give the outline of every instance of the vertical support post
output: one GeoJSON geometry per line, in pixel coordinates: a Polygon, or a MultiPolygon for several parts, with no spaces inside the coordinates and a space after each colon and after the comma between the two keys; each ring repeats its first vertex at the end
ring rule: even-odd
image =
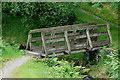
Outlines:
{"type": "Polygon", "coordinates": [[[66,31],[64,32],[65,40],[67,45],[68,51],[69,54],[71,51],[70,45],[68,39],[68,32],[66,31]]]}
{"type": "Polygon", "coordinates": [[[89,29],[88,27],[86,30],[86,33],[89,45],[90,48],[88,49],[91,50],[93,48],[91,38],[90,40],[89,29]]]}
{"type": "Polygon", "coordinates": [[[42,44],[45,54],[47,55],[47,51],[44,38],[44,34],[41,32],[42,44]]]}
{"type": "Polygon", "coordinates": [[[107,24],[107,30],[109,38],[109,41],[112,45],[112,38],[110,32],[110,26],[111,25],[107,24]]]}
{"type": "Polygon", "coordinates": [[[31,32],[29,35],[30,35],[29,39],[30,38],[29,42],[30,40],[30,50],[32,50],[32,43],[31,42],[32,36],[31,32]]]}
{"type": "Polygon", "coordinates": [[[28,49],[30,37],[30,34],[28,32],[28,37],[26,47],[26,51],[28,49]]]}

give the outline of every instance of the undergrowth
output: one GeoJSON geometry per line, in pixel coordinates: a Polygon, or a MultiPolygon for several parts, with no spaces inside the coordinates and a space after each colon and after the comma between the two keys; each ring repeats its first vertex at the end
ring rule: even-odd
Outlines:
{"type": "Polygon", "coordinates": [[[19,46],[15,45],[12,45],[12,46],[7,43],[3,41],[2,40],[2,44],[0,46],[0,50],[2,51],[1,55],[2,59],[0,59],[4,62],[10,60],[10,59],[20,57],[24,55],[25,54],[23,50],[19,50],[19,46]]]}
{"type": "Polygon", "coordinates": [[[48,66],[52,68],[53,70],[53,71],[49,73],[52,73],[53,78],[83,78],[87,76],[86,72],[87,73],[90,69],[84,68],[86,67],[79,66],[75,66],[75,62],[72,61],[70,62],[64,60],[58,61],[58,58],[57,58],[51,57],[53,58],[46,58],[42,60],[43,63],[48,66]]]}

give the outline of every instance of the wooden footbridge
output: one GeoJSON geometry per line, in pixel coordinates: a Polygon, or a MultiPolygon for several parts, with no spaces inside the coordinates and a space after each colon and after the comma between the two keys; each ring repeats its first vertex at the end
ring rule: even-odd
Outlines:
{"type": "Polygon", "coordinates": [[[46,28],[30,30],[28,36],[27,44],[26,46],[26,50],[30,53],[37,53],[38,55],[51,56],[54,52],[54,54],[59,55],[69,54],[81,52],[92,51],[96,50],[101,49],[102,46],[104,46],[108,45],[112,43],[112,39],[111,37],[109,24],[103,24],[97,25],[94,23],[86,23],[84,24],[80,24],[70,25],[54,27],[50,28],[46,28]]]}

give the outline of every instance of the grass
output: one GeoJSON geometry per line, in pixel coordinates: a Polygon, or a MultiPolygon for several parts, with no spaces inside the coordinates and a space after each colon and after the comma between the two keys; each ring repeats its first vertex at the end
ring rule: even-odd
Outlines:
{"type": "Polygon", "coordinates": [[[91,65],[90,67],[91,71],[90,71],[89,75],[94,78],[109,78],[107,74],[106,73],[108,66],[102,65],[103,66],[91,65]],[[96,76],[96,74],[97,74],[97,75],[96,76]]]}
{"type": "Polygon", "coordinates": [[[113,23],[118,24],[119,24],[118,21],[118,13],[117,9],[115,9],[111,8],[109,3],[107,3],[103,4],[103,7],[101,8],[97,7],[93,7],[87,3],[85,2],[81,2],[80,4],[80,8],[81,8],[92,13],[93,14],[98,16],[113,23]]]}
{"type": "Polygon", "coordinates": [[[23,56],[24,53],[21,49],[20,51],[18,47],[14,45],[14,46],[9,45],[8,43],[4,42],[1,40],[0,43],[0,68],[2,68],[2,62],[5,62],[10,60],[16,58],[23,56]]]}
{"type": "Polygon", "coordinates": [[[14,74],[10,77],[13,78],[52,78],[52,74],[51,76],[52,72],[50,75],[50,73],[52,69],[41,62],[37,63],[39,62],[35,62],[32,60],[30,60],[24,64],[15,70],[16,71],[12,73],[14,74]]]}
{"type": "Polygon", "coordinates": [[[2,27],[3,25],[2,32],[3,36],[2,34],[4,40],[10,43],[16,43],[21,44],[24,43],[22,44],[26,43],[28,34],[28,32],[30,29],[30,27],[24,27],[26,26],[22,23],[21,18],[7,15],[8,14],[3,14],[2,17],[2,25],[3,23],[2,27]]]}
{"type": "Polygon", "coordinates": [[[2,47],[1,45],[2,50],[1,48],[2,52],[2,59],[3,63],[5,61],[7,61],[13,58],[17,58],[23,56],[24,52],[22,50],[18,50],[20,49],[16,46],[12,46],[7,44],[8,43],[3,43],[2,47]]]}

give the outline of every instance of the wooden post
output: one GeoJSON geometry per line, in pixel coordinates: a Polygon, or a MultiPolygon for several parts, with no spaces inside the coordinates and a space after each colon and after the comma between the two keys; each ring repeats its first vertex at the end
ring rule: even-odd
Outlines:
{"type": "Polygon", "coordinates": [[[30,34],[28,34],[28,37],[26,47],[26,51],[28,48],[29,44],[30,34]]]}
{"type": "Polygon", "coordinates": [[[89,45],[90,48],[88,49],[91,50],[93,48],[91,38],[90,40],[89,29],[88,27],[86,30],[86,33],[89,45]]]}
{"type": "Polygon", "coordinates": [[[30,50],[32,50],[32,42],[31,44],[32,37],[32,33],[28,34],[30,35],[29,39],[30,38],[29,42],[30,40],[30,50]]]}
{"type": "Polygon", "coordinates": [[[47,55],[47,51],[44,38],[44,34],[41,32],[42,44],[45,54],[47,55]]]}
{"type": "Polygon", "coordinates": [[[107,30],[109,38],[109,41],[112,45],[112,38],[110,32],[110,26],[111,25],[107,24],[107,30]]]}
{"type": "Polygon", "coordinates": [[[64,32],[66,44],[69,52],[70,54],[71,50],[70,45],[68,39],[68,32],[66,31],[64,32]]]}

